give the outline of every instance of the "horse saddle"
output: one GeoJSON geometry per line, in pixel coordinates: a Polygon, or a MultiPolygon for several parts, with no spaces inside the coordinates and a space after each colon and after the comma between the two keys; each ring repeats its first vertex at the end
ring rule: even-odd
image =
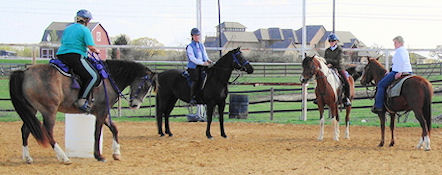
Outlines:
{"type": "MultiPolygon", "coordinates": [[[[191,87],[192,81],[190,74],[187,70],[186,70],[182,72],[181,75],[181,76],[185,78],[187,83],[189,87],[191,87]]],[[[205,85],[207,78],[207,73],[204,71],[201,72],[201,77],[202,83],[200,87],[202,87],[199,90],[203,89],[205,85]]]]}
{"type": "MultiPolygon", "coordinates": [[[[60,60],[58,59],[50,59],[49,64],[55,68],[63,75],[71,78],[72,82],[71,88],[76,89],[80,89],[81,80],[79,76],[73,73],[73,72],[70,67],[69,67],[60,60]]],[[[101,77],[94,86],[97,87],[101,84],[101,80],[102,79],[105,79],[109,77],[108,73],[105,70],[103,65],[95,59],[89,58],[88,56],[87,61],[92,64],[93,68],[95,68],[101,77]]]]}
{"type": "Polygon", "coordinates": [[[411,75],[410,74],[406,75],[401,77],[401,78],[394,81],[388,87],[386,92],[387,94],[387,98],[390,98],[400,96],[401,91],[403,83],[409,78],[413,77],[415,75],[411,75]]]}

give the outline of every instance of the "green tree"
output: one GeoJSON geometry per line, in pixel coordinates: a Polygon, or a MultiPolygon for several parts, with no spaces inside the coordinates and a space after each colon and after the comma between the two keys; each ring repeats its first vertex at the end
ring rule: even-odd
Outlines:
{"type": "MultiPolygon", "coordinates": [[[[165,55],[165,51],[163,50],[147,48],[141,48],[137,49],[134,49],[132,53],[133,59],[138,60],[143,60],[156,56],[163,56],[165,55]]],[[[150,47],[160,47],[164,46],[164,45],[156,40],[157,39],[147,37],[143,37],[134,40],[130,42],[132,46],[133,45],[150,47]]]]}
{"type": "MultiPolygon", "coordinates": [[[[113,44],[116,45],[127,45],[130,41],[129,37],[128,36],[124,34],[119,34],[121,35],[116,36],[114,40],[113,38],[113,44]]],[[[120,51],[120,58],[123,59],[129,59],[130,51],[130,49],[121,48],[120,51]]],[[[116,59],[117,57],[117,49],[115,48],[113,48],[111,57],[112,59],[116,59]]]]}

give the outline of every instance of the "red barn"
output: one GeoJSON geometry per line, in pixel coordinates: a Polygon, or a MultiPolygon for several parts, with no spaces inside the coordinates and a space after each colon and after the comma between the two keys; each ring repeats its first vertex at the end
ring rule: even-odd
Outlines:
{"type": "MultiPolygon", "coordinates": [[[[64,30],[68,25],[73,23],[67,22],[52,22],[46,29],[44,32],[43,37],[41,41],[42,44],[47,43],[60,44],[61,38],[64,30]]],[[[94,42],[97,46],[102,45],[110,45],[110,39],[106,31],[103,27],[99,22],[90,22],[87,27],[91,30],[91,31],[94,41],[94,42]]],[[[57,47],[41,47],[40,50],[40,57],[45,58],[55,58],[55,55],[58,49],[57,47]]],[[[99,48],[100,52],[101,52],[100,57],[105,58],[107,57],[107,53],[106,48],[99,48]]]]}

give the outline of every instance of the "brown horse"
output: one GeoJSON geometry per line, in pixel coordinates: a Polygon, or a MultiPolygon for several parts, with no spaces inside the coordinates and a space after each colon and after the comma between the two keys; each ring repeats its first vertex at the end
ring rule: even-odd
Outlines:
{"type": "MultiPolygon", "coordinates": [[[[23,158],[28,164],[33,162],[28,149],[28,139],[30,132],[35,137],[38,143],[46,147],[50,144],[56,153],[57,158],[65,164],[72,163],[57,143],[53,136],[53,130],[57,111],[65,113],[83,113],[73,105],[78,96],[79,90],[71,87],[72,82],[71,78],[65,76],[60,73],[53,67],[48,64],[41,64],[32,66],[25,70],[14,71],[10,77],[10,92],[11,100],[15,109],[24,123],[21,128],[23,144],[23,158]],[[35,115],[38,110],[43,118],[43,126],[35,115]]],[[[105,62],[109,72],[117,87],[122,90],[130,85],[130,98],[129,105],[133,108],[139,108],[150,87],[155,74],[142,64],[130,61],[109,60],[105,62]]],[[[120,159],[120,155],[117,126],[108,118],[108,109],[107,102],[111,106],[117,101],[119,94],[112,87],[108,79],[105,79],[104,83],[107,90],[108,102],[105,96],[104,85],[101,85],[92,92],[95,99],[90,113],[96,116],[95,132],[94,155],[97,160],[101,161],[105,161],[99,150],[100,137],[103,123],[110,128],[113,135],[113,157],[116,161],[120,159]]]]}
{"type": "MultiPolygon", "coordinates": [[[[320,132],[318,140],[323,140],[324,126],[324,120],[323,116],[325,104],[329,107],[331,114],[332,119],[335,130],[334,140],[339,141],[339,120],[338,105],[342,105],[340,100],[342,96],[342,84],[338,77],[337,72],[332,70],[327,67],[325,59],[317,56],[309,57],[307,55],[302,64],[303,70],[302,75],[300,80],[303,84],[310,80],[314,75],[317,83],[315,90],[317,100],[317,104],[319,109],[320,115],[320,132]]],[[[351,106],[346,106],[346,116],[345,120],[346,124],[346,133],[345,138],[349,139],[349,126],[351,106]]],[[[350,100],[352,100],[354,96],[354,81],[352,77],[348,75],[347,80],[350,86],[350,100]]]]}
{"type": "MultiPolygon", "coordinates": [[[[430,150],[431,113],[431,106],[433,91],[432,86],[429,81],[422,77],[418,76],[414,76],[404,81],[400,95],[397,97],[389,98],[386,107],[391,117],[390,123],[391,137],[391,141],[389,146],[394,146],[394,128],[395,116],[397,112],[414,110],[413,111],[422,128],[422,135],[417,146],[418,150],[423,146],[426,151],[430,150]]],[[[376,60],[378,59],[370,58],[367,65],[365,67],[361,80],[361,84],[365,86],[370,83],[374,82],[376,85],[384,76],[387,70],[376,60]]],[[[385,124],[386,117],[385,116],[385,112],[380,112],[378,115],[381,125],[381,141],[378,146],[381,147],[384,145],[385,124]]]]}

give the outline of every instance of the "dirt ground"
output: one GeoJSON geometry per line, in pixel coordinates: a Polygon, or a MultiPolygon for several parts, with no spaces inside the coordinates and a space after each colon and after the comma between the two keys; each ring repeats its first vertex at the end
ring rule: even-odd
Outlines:
{"type": "MultiPolygon", "coordinates": [[[[330,125],[326,125],[324,141],[320,142],[316,138],[318,134],[319,126],[306,125],[254,123],[226,123],[226,132],[229,137],[225,139],[219,135],[219,122],[212,123],[212,130],[213,140],[208,140],[205,136],[205,123],[170,123],[174,137],[159,137],[156,133],[156,125],[152,122],[117,122],[120,134],[122,161],[112,161],[111,144],[111,134],[107,127],[104,133],[103,155],[108,159],[105,163],[96,161],[91,158],[71,158],[74,164],[64,165],[58,162],[52,149],[38,146],[34,138],[30,138],[30,152],[34,160],[34,164],[25,164],[21,158],[22,153],[20,127],[22,122],[1,122],[0,127],[0,174],[172,174],[442,174],[442,129],[433,129],[431,140],[432,150],[428,152],[414,148],[418,141],[421,128],[396,128],[396,146],[378,148],[380,132],[378,127],[351,127],[351,140],[343,139],[344,127],[341,126],[341,141],[337,142],[332,139],[333,130],[330,125]]],[[[55,129],[56,137],[60,145],[64,148],[64,123],[58,122],[55,129]]],[[[388,146],[390,133],[387,129],[387,137],[386,142],[388,146]]]]}

